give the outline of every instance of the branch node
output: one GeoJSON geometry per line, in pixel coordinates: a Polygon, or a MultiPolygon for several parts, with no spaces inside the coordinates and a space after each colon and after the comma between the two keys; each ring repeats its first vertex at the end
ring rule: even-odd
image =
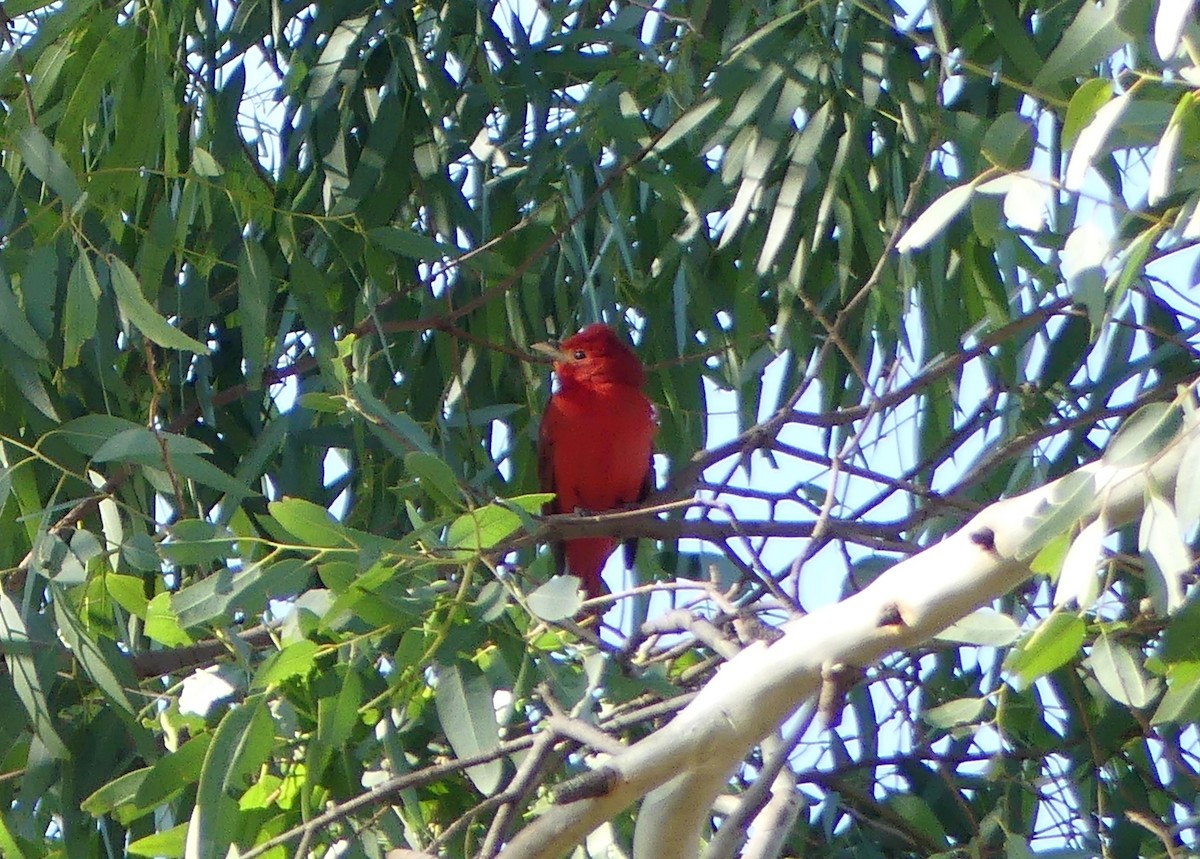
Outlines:
{"type": "Polygon", "coordinates": [[[610,766],[603,766],[562,783],[553,790],[553,799],[556,804],[565,804],[584,799],[599,797],[608,794],[616,785],[619,779],[619,775],[616,769],[610,766]]]}
{"type": "Polygon", "coordinates": [[[877,622],[878,627],[887,627],[892,626],[903,627],[907,625],[903,618],[900,608],[896,603],[892,602],[885,605],[877,622]]]}
{"type": "Polygon", "coordinates": [[[764,641],[769,645],[783,637],[784,633],[777,628],[764,623],[754,614],[747,612],[742,612],[733,619],[734,629],[744,647],[756,641],[764,641]]]}
{"type": "Polygon", "coordinates": [[[854,683],[862,673],[862,669],[840,663],[831,663],[823,666],[821,673],[821,684],[818,696],[817,716],[826,728],[834,728],[840,725],[842,713],[845,705],[845,696],[854,683]]]}
{"type": "Polygon", "coordinates": [[[995,537],[995,532],[989,527],[986,526],[970,533],[969,538],[971,542],[975,544],[985,551],[991,553],[996,552],[995,537]]]}

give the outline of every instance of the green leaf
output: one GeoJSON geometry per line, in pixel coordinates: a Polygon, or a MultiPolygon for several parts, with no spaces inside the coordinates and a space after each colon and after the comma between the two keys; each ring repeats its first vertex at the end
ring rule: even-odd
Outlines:
{"type": "Polygon", "coordinates": [[[1120,704],[1139,709],[1147,707],[1157,694],[1158,684],[1150,682],[1130,649],[1124,644],[1106,635],[1101,635],[1096,641],[1086,662],[1093,672],[1102,689],[1120,704]]]}
{"type": "Polygon", "coordinates": [[[112,257],[109,264],[112,288],[122,312],[148,339],[165,348],[185,350],[201,355],[209,354],[208,348],[171,325],[159,314],[146,298],[135,274],[120,258],[112,257]]]}
{"type": "Polygon", "coordinates": [[[1037,511],[1036,524],[1027,532],[1015,551],[1017,558],[1029,558],[1043,549],[1046,545],[1072,528],[1093,506],[1096,498],[1095,479],[1091,474],[1075,472],[1062,478],[1052,487],[1048,501],[1037,511]]]}
{"type": "Polygon", "coordinates": [[[135,715],[135,709],[125,692],[126,688],[136,688],[136,681],[127,658],[121,655],[111,641],[96,639],[89,635],[81,620],[72,608],[66,591],[60,586],[52,581],[49,586],[59,634],[70,648],[83,670],[110,701],[130,715],[135,715]]]}
{"type": "MultiPolygon", "coordinates": [[[[493,690],[486,677],[471,663],[457,663],[451,666],[438,668],[435,702],[439,720],[455,754],[460,758],[467,758],[493,751],[499,746],[499,737],[493,702],[493,690]]],[[[486,795],[492,794],[499,785],[503,770],[502,760],[498,759],[467,768],[467,774],[480,792],[486,795]]]]}
{"type": "Polygon", "coordinates": [[[1037,376],[1039,385],[1045,388],[1061,383],[1068,382],[1075,376],[1086,360],[1090,344],[1091,333],[1089,320],[1079,316],[1069,317],[1052,338],[1037,376]]]}
{"type": "Polygon", "coordinates": [[[36,125],[28,125],[16,135],[16,148],[29,170],[33,174],[62,199],[66,208],[72,209],[83,194],[78,181],[65,160],[55,149],[52,143],[36,125]]]}
{"type": "Polygon", "coordinates": [[[457,478],[452,469],[441,459],[430,454],[418,451],[409,453],[404,458],[405,470],[412,476],[417,479],[420,484],[441,507],[451,510],[462,510],[463,502],[457,478]]]}
{"type": "Polygon", "coordinates": [[[1151,483],[1139,531],[1138,547],[1145,564],[1146,583],[1156,612],[1164,617],[1176,611],[1185,602],[1184,580],[1191,570],[1192,560],[1190,551],[1182,536],[1182,530],[1171,504],[1157,492],[1151,483]]]}
{"type": "Polygon", "coordinates": [[[1032,81],[1045,63],[1025,22],[1019,19],[1013,5],[1004,3],[986,3],[980,5],[979,11],[986,17],[991,31],[1007,61],[1005,65],[1007,75],[1025,83],[1032,81]]]}
{"type": "Polygon", "coordinates": [[[344,398],[329,394],[317,392],[309,392],[301,395],[297,400],[298,405],[303,408],[318,412],[329,414],[344,414],[347,410],[344,398]]]}
{"type": "Polygon", "coordinates": [[[976,723],[988,704],[986,698],[961,698],[946,702],[922,713],[922,719],[935,728],[945,729],[965,724],[971,724],[976,723]]]}
{"type": "MultiPolygon", "coordinates": [[[[34,11],[42,9],[53,4],[56,0],[9,0],[5,5],[5,13],[11,16],[21,16],[34,11]]],[[[86,6],[91,4],[81,4],[86,6]]]]}
{"type": "Polygon", "coordinates": [[[974,183],[968,183],[949,190],[927,207],[908,228],[897,243],[897,251],[904,253],[923,248],[940,235],[945,228],[970,202],[976,190],[974,183]]]}
{"type": "Polygon", "coordinates": [[[35,648],[17,608],[4,590],[0,588],[0,645],[16,692],[27,713],[35,735],[53,756],[61,760],[69,760],[70,754],[54,726],[34,654],[42,648],[35,648]]]}
{"type": "Polygon", "coordinates": [[[185,519],[177,522],[168,529],[168,537],[160,546],[161,553],[173,563],[183,565],[200,564],[230,558],[235,554],[231,532],[226,528],[220,527],[205,520],[185,519]]]}
{"type": "Polygon", "coordinates": [[[144,532],[138,532],[125,539],[121,545],[121,555],[127,565],[136,570],[143,572],[155,572],[161,569],[162,559],[158,551],[158,546],[154,539],[144,532]]]}
{"type": "Polygon", "coordinates": [[[901,794],[897,793],[889,796],[884,803],[885,808],[902,819],[911,830],[922,833],[922,837],[928,839],[939,847],[947,842],[945,831],[933,809],[926,800],[914,794],[901,794]]]}
{"type": "Polygon", "coordinates": [[[459,254],[455,249],[427,236],[412,231],[391,226],[370,229],[366,235],[375,244],[395,254],[423,261],[432,261],[455,257],[459,254]]]}
{"type": "Polygon", "coordinates": [[[306,561],[299,558],[291,558],[269,564],[252,564],[241,570],[222,569],[172,595],[171,606],[182,628],[188,629],[219,617],[229,617],[239,611],[251,614],[262,611],[270,598],[294,595],[304,590],[311,577],[311,572],[306,561]]]}
{"type": "MultiPolygon", "coordinates": [[[[1031,848],[1030,843],[1026,838],[1020,835],[1009,833],[1005,841],[1004,859],[1038,859],[1039,854],[1035,853],[1031,848]]],[[[1055,854],[1054,859],[1089,859],[1089,855],[1084,851],[1074,851],[1077,855],[1071,856],[1069,851],[1048,851],[1055,854]]],[[[1043,855],[1042,859],[1048,859],[1043,855]]]]}
{"type": "Polygon", "coordinates": [[[1106,521],[1102,517],[1085,526],[1072,542],[1061,567],[1054,597],[1054,604],[1058,606],[1073,602],[1081,609],[1089,609],[1099,596],[1101,581],[1098,568],[1103,558],[1103,542],[1109,530],[1106,521]]]}
{"type": "Polygon", "coordinates": [[[521,528],[522,521],[516,512],[497,504],[491,504],[464,513],[451,523],[446,536],[446,544],[452,548],[463,549],[475,552],[491,548],[521,528]]]}
{"type": "Polygon", "coordinates": [[[1066,82],[1093,74],[1096,65],[1109,57],[1127,43],[1128,37],[1119,26],[1118,15],[1124,4],[1120,2],[1082,3],[1078,12],[1034,78],[1033,89],[1056,96],[1063,92],[1062,86],[1066,82]]]}
{"type": "Polygon", "coordinates": [[[212,452],[206,444],[184,436],[162,432],[157,433],[145,427],[136,426],[121,431],[105,440],[92,456],[93,462],[129,461],[147,464],[160,464],[164,462],[163,453],[164,445],[169,456],[207,454],[212,452]]]}
{"type": "Polygon", "coordinates": [[[353,545],[345,529],[333,516],[329,511],[305,499],[297,498],[286,498],[268,504],[268,511],[285,530],[310,547],[343,547],[353,545]]]}
{"type": "Polygon", "coordinates": [[[508,498],[497,498],[494,503],[513,511],[519,517],[522,527],[531,534],[538,526],[534,517],[542,514],[546,504],[554,498],[554,493],[544,493],[540,492],[525,494],[508,498]]]}
{"type": "Polygon", "coordinates": [[[32,554],[33,568],[42,576],[62,584],[73,585],[80,584],[85,581],[87,576],[86,567],[87,559],[82,557],[71,548],[58,535],[46,532],[36,543],[32,554]]]}
{"type": "Polygon", "coordinates": [[[189,825],[185,823],[166,830],[154,833],[135,840],[128,845],[128,851],[131,855],[149,857],[169,859],[182,859],[185,854],[185,841],[189,825]]]}
{"type": "Polygon", "coordinates": [[[139,789],[150,771],[150,767],[144,767],[122,775],[93,792],[80,803],[80,808],[95,817],[110,813],[122,806],[133,804],[139,789]]]}
{"type": "Polygon", "coordinates": [[[991,647],[1004,647],[1018,639],[1021,633],[1020,626],[1009,616],[990,609],[980,609],[965,617],[937,635],[940,640],[991,647]]]}
{"type": "Polygon", "coordinates": [[[1159,142],[1152,166],[1148,182],[1147,201],[1149,206],[1156,207],[1171,193],[1174,185],[1176,164],[1187,118],[1194,115],[1196,107],[1195,93],[1185,93],[1180,99],[1159,142]]]}
{"type": "Polygon", "coordinates": [[[580,580],[573,576],[555,576],[540,586],[528,596],[528,604],[531,611],[543,621],[554,622],[575,616],[579,611],[583,602],[580,590],[580,580]]]}
{"type": "MultiPolygon", "coordinates": [[[[45,368],[17,349],[6,338],[0,338],[0,367],[4,367],[9,377],[25,401],[53,423],[58,423],[61,419],[47,389],[42,375],[45,368]]],[[[20,401],[13,398],[13,407],[20,401]]]]}
{"type": "Polygon", "coordinates": [[[202,457],[185,451],[171,457],[170,466],[175,473],[225,493],[224,503],[236,504],[245,498],[259,494],[249,488],[246,483],[226,473],[202,457]]]}
{"type": "Polygon", "coordinates": [[[215,178],[223,175],[224,170],[212,155],[204,148],[197,146],[192,149],[192,169],[198,175],[207,178],[215,178]]]}
{"type": "Polygon", "coordinates": [[[238,829],[238,807],[234,798],[243,792],[271,752],[274,739],[274,724],[264,696],[256,695],[229,710],[218,726],[206,753],[196,797],[196,804],[188,827],[187,840],[189,855],[199,859],[223,859],[238,829]]]}
{"type": "Polygon", "coordinates": [[[307,639],[301,639],[268,656],[259,667],[251,684],[251,690],[266,689],[296,677],[303,678],[309,675],[315,667],[319,649],[316,643],[307,639]]]}
{"type": "Polygon", "coordinates": [[[151,599],[147,607],[145,631],[148,637],[168,647],[176,647],[190,645],[193,641],[180,624],[178,617],[171,606],[172,593],[162,592],[151,599]]]}
{"type": "Polygon", "coordinates": [[[1183,725],[1193,724],[1200,721],[1200,661],[1186,661],[1169,664],[1166,676],[1167,690],[1151,719],[1152,724],[1173,723],[1183,725]]]}
{"type": "Polygon", "coordinates": [[[148,608],[149,601],[145,594],[145,586],[142,580],[132,576],[110,573],[104,577],[104,585],[109,595],[123,608],[132,615],[145,619],[148,608]]]}
{"type": "Polygon", "coordinates": [[[1163,635],[1162,647],[1158,654],[1168,663],[1193,661],[1200,663],[1200,600],[1188,600],[1183,609],[1170,618],[1163,635]]]}
{"type": "Polygon", "coordinates": [[[1091,122],[1100,108],[1113,98],[1113,89],[1110,81],[1100,78],[1085,81],[1074,93],[1069,104],[1063,126],[1062,137],[1062,145],[1069,149],[1074,147],[1079,135],[1091,122]]]}
{"type": "Polygon", "coordinates": [[[23,851],[15,836],[2,815],[0,815],[0,854],[9,859],[25,859],[38,854],[23,851]]]}
{"type": "Polygon", "coordinates": [[[1029,563],[1030,570],[1036,574],[1043,575],[1053,578],[1060,573],[1071,544],[1070,533],[1065,531],[1053,537],[1043,546],[1029,563]]]}
{"type": "Polygon", "coordinates": [[[82,346],[95,335],[98,316],[98,305],[102,291],[87,254],[81,252],[77,258],[68,279],[66,300],[63,311],[64,349],[63,368],[68,369],[78,364],[82,346]]]}
{"type": "Polygon", "coordinates": [[[1193,426],[1192,435],[1181,460],[1174,494],[1176,511],[1182,527],[1190,530],[1200,519],[1200,434],[1193,426]]]}
{"type": "Polygon", "coordinates": [[[1065,175],[1064,186],[1069,190],[1078,192],[1084,185],[1088,169],[1096,165],[1103,154],[1110,137],[1119,126],[1124,115],[1132,103],[1132,95],[1127,92],[1118,96],[1102,106],[1096,113],[1092,120],[1080,133],[1071,152],[1065,175]]]}
{"type": "MultiPolygon", "coordinates": [[[[318,699],[317,706],[318,711],[316,736],[310,747],[309,761],[315,777],[319,778],[335,753],[344,748],[351,739],[360,719],[358,709],[363,702],[364,688],[362,679],[353,666],[344,666],[344,673],[340,674],[335,695],[324,695],[318,699]]],[[[405,663],[395,661],[397,667],[404,667],[405,663]]]]}
{"type": "Polygon", "coordinates": [[[25,314],[36,334],[43,341],[60,336],[55,327],[55,319],[61,306],[62,294],[59,284],[59,256],[54,247],[46,245],[34,248],[20,278],[20,294],[24,300],[25,314]]]}
{"type": "Polygon", "coordinates": [[[175,751],[164,756],[154,763],[143,780],[134,799],[137,808],[150,811],[169,801],[189,786],[199,781],[204,761],[213,738],[211,733],[205,733],[188,740],[175,751]]]}
{"type": "Polygon", "coordinates": [[[12,344],[36,361],[49,361],[49,353],[42,338],[34,329],[12,290],[11,282],[4,268],[0,265],[0,333],[7,337],[12,344]]]}
{"type": "Polygon", "coordinates": [[[266,326],[271,296],[273,292],[270,265],[265,252],[257,242],[249,239],[244,241],[238,262],[238,316],[242,341],[243,355],[248,365],[246,372],[247,380],[251,388],[256,388],[260,385],[267,354],[266,326]]]}
{"type": "Polygon", "coordinates": [[[1078,655],[1085,637],[1086,629],[1084,622],[1077,615],[1056,611],[1044,620],[1039,625],[1020,645],[1010,652],[1004,666],[1005,670],[1016,677],[1023,687],[1027,687],[1040,677],[1057,669],[1078,655]]]}
{"type": "Polygon", "coordinates": [[[368,386],[360,381],[356,381],[353,388],[353,398],[349,403],[368,419],[368,427],[394,454],[403,457],[414,450],[433,455],[433,447],[428,435],[420,425],[406,414],[393,412],[373,394],[368,386]]]}
{"type": "Polygon", "coordinates": [[[1177,435],[1182,424],[1182,412],[1175,404],[1157,401],[1142,407],[1124,421],[1108,444],[1103,457],[1105,464],[1115,467],[1126,467],[1145,462],[1159,455],[1170,441],[1177,435]]]}
{"type": "Polygon", "coordinates": [[[699,128],[704,122],[721,104],[720,98],[708,98],[693,105],[677,119],[657,141],[651,151],[655,153],[665,152],[688,135],[699,128]]]}
{"type": "Polygon", "coordinates": [[[142,425],[121,417],[103,414],[89,414],[64,423],[56,430],[72,448],[90,457],[97,451],[112,437],[127,430],[145,430],[142,425]]]}
{"type": "Polygon", "coordinates": [[[982,153],[992,164],[1006,171],[1015,172],[1023,170],[1029,166],[1033,154],[1034,140],[1031,120],[1015,112],[1009,112],[999,116],[992,124],[984,135],[982,143],[982,153]]]}

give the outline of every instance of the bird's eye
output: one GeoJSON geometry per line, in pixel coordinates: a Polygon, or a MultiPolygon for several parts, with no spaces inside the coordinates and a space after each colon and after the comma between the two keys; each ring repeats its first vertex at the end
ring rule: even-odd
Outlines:
{"type": "Polygon", "coordinates": [[[576,350],[573,356],[575,360],[583,360],[586,358],[586,354],[584,350],[576,350]]]}

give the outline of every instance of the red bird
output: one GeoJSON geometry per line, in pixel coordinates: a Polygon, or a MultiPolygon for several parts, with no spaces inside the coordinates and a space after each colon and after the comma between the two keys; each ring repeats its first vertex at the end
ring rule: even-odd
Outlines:
{"type": "MultiPolygon", "coordinates": [[[[552,356],[560,387],[551,397],[540,425],[538,449],[538,472],[541,491],[557,493],[555,499],[546,506],[545,513],[600,512],[613,510],[644,499],[653,489],[652,442],[656,429],[653,407],[642,391],[645,371],[635,353],[606,325],[594,324],[561,342],[534,344],[532,348],[552,356]]],[[[571,539],[553,546],[558,571],[578,576],[589,599],[605,593],[601,572],[618,541],[608,536],[571,539]]],[[[637,538],[624,541],[625,568],[632,568],[637,538]]]]}

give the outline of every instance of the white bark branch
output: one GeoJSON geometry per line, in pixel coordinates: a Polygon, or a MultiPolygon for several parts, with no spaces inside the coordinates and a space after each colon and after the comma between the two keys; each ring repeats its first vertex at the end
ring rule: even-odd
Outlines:
{"type": "Polygon", "coordinates": [[[756,642],[734,657],[667,726],[616,755],[594,773],[595,783],[573,792],[516,836],[502,855],[506,859],[551,859],[565,854],[590,831],[644,796],[636,828],[633,854],[640,859],[691,859],[697,855],[712,803],[746,754],[802,703],[818,693],[824,666],[872,664],[889,653],[918,645],[980,607],[1013,589],[1031,575],[1027,557],[1017,557],[1018,548],[1053,509],[1058,486],[1083,474],[1094,481],[1094,501],[1081,518],[1094,519],[1102,507],[1113,528],[1132,522],[1141,512],[1149,481],[1166,491],[1174,487],[1185,444],[1200,433],[1200,426],[1189,420],[1189,428],[1152,463],[1116,469],[1098,461],[1037,490],[992,504],[953,535],[896,565],[856,595],[785,624],[783,637],[772,643],[756,642]]]}
{"type": "Polygon", "coordinates": [[[796,778],[793,772],[785,767],[777,773],[772,781],[771,798],[755,819],[752,831],[741,854],[742,859],[774,859],[781,854],[788,836],[805,803],[801,795],[796,792],[796,778]]]}

